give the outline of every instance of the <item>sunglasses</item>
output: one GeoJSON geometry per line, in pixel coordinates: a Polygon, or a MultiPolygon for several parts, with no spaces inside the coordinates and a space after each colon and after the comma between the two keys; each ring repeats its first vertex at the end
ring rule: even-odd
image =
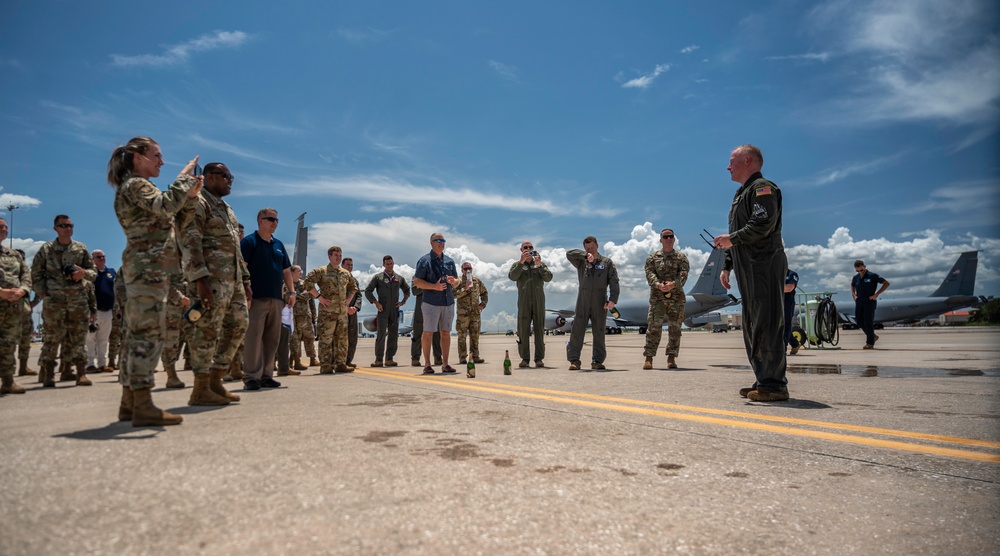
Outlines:
{"type": "Polygon", "coordinates": [[[279,221],[277,217],[261,217],[261,220],[265,220],[274,223],[278,223],[278,221],[279,221]]]}
{"type": "Polygon", "coordinates": [[[437,238],[433,240],[436,243],[446,243],[446,240],[443,238],[437,238]]]}
{"type": "Polygon", "coordinates": [[[67,228],[71,229],[74,228],[74,224],[70,223],[59,223],[61,224],[56,224],[56,227],[65,229],[67,228]]]}
{"type": "Polygon", "coordinates": [[[521,249],[522,251],[527,250],[532,250],[534,249],[532,245],[524,245],[526,246],[522,246],[521,249]]]}
{"type": "Polygon", "coordinates": [[[95,256],[92,258],[97,259],[105,259],[106,257],[102,255],[100,256],[95,256]]]}
{"type": "Polygon", "coordinates": [[[663,239],[674,239],[675,236],[671,234],[665,234],[660,237],[663,239]]]}
{"type": "Polygon", "coordinates": [[[216,172],[212,171],[214,172],[207,172],[207,174],[212,175],[217,175],[222,176],[225,180],[230,181],[234,180],[234,175],[230,173],[226,172],[216,172]]]}

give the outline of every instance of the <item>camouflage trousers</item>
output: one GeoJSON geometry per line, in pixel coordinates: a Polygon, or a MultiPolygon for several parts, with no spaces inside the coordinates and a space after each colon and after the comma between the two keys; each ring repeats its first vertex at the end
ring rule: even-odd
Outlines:
{"type": "Polygon", "coordinates": [[[481,326],[481,317],[479,312],[474,310],[467,313],[461,313],[457,316],[456,325],[458,340],[458,350],[460,359],[466,359],[469,354],[475,357],[479,357],[479,341],[481,326]],[[468,337],[468,347],[472,349],[467,349],[467,335],[468,337]]]}
{"type": "Polygon", "coordinates": [[[33,323],[30,310],[23,315],[21,325],[20,337],[17,349],[18,353],[18,359],[21,361],[27,361],[30,354],[31,337],[33,330],[33,323]]]}
{"type": "Polygon", "coordinates": [[[195,375],[207,375],[212,371],[225,371],[229,369],[244,338],[249,324],[249,316],[245,292],[241,284],[225,283],[209,278],[214,297],[214,304],[209,310],[204,312],[201,318],[192,325],[192,332],[189,338],[192,367],[195,375]]]}
{"type": "Polygon", "coordinates": [[[666,350],[667,355],[678,356],[681,337],[681,325],[684,319],[684,296],[680,297],[676,302],[657,296],[661,299],[651,300],[647,320],[647,328],[643,353],[645,357],[655,357],[662,335],[662,329],[664,318],[668,321],[668,342],[666,350]]]}
{"type": "Polygon", "coordinates": [[[119,365],[119,383],[134,390],[151,388],[155,385],[154,372],[160,360],[164,345],[165,331],[165,315],[168,294],[171,287],[167,269],[137,268],[125,267],[127,271],[125,275],[127,298],[124,309],[122,325],[125,337],[122,361],[119,365]]]}
{"type": "Polygon", "coordinates": [[[13,303],[0,299],[0,377],[13,377],[15,369],[14,351],[18,346],[19,340],[22,335],[23,303],[19,301],[13,303]]]}
{"type": "Polygon", "coordinates": [[[39,365],[44,369],[50,364],[54,365],[61,345],[62,347],[61,359],[84,368],[86,363],[85,340],[87,335],[90,315],[86,298],[72,301],[57,300],[48,298],[44,300],[43,311],[43,319],[44,323],[43,344],[39,359],[39,365]]]}
{"type": "Polygon", "coordinates": [[[180,357],[182,348],[185,343],[189,343],[192,331],[192,325],[188,320],[183,318],[183,314],[186,310],[182,305],[168,302],[166,305],[164,347],[161,356],[161,361],[165,367],[169,365],[175,365],[180,357]]]}
{"type": "Polygon", "coordinates": [[[295,326],[290,338],[290,351],[293,363],[301,359],[302,351],[301,343],[305,343],[305,352],[308,357],[312,358],[316,357],[315,344],[315,336],[311,317],[307,315],[300,316],[295,315],[295,326]]]}
{"type": "Polygon", "coordinates": [[[122,336],[121,332],[122,328],[122,319],[120,315],[113,311],[112,324],[112,328],[109,338],[108,365],[115,366],[118,360],[118,356],[122,345],[122,336]]]}
{"type": "Polygon", "coordinates": [[[346,312],[334,313],[320,311],[318,322],[319,360],[323,368],[338,364],[346,364],[348,349],[348,316],[346,312]]]}

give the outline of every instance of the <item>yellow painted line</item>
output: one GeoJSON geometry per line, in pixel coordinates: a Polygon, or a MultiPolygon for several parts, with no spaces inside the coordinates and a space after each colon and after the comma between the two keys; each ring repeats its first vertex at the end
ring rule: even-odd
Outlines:
{"type": "Polygon", "coordinates": [[[790,418],[785,418],[747,413],[617,398],[482,382],[473,383],[414,375],[401,372],[365,370],[358,370],[364,374],[491,393],[505,394],[518,397],[635,413],[696,422],[757,430],[834,441],[996,463],[1000,463],[1000,455],[972,451],[910,443],[789,427],[668,411],[646,407],[621,406],[617,403],[673,408],[705,413],[714,413],[759,420],[767,420],[862,432],[885,431],[877,434],[912,435],[914,439],[933,440],[940,438],[956,441],[985,442],[977,440],[875,428],[790,418]],[[589,401],[593,399],[605,401],[589,401]]]}

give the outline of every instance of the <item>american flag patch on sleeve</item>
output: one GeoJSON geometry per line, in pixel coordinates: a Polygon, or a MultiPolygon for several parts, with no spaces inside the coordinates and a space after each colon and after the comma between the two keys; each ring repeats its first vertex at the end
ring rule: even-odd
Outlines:
{"type": "Polygon", "coordinates": [[[756,196],[769,195],[772,193],[770,186],[763,186],[765,187],[760,187],[755,190],[756,196]]]}

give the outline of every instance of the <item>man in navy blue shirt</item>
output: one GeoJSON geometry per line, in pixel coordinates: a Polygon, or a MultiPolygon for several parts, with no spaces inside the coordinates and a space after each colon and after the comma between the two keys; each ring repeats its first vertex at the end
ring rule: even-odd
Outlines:
{"type": "Polygon", "coordinates": [[[853,277],[851,287],[852,295],[856,303],[855,312],[855,318],[858,325],[866,334],[866,343],[863,349],[873,349],[878,337],[874,332],[874,316],[877,304],[877,297],[891,286],[889,282],[875,273],[867,271],[865,264],[862,260],[858,260],[853,264],[858,274],[853,277]],[[882,285],[876,292],[876,284],[882,285]]]}
{"type": "Polygon", "coordinates": [[[792,335],[793,321],[793,316],[795,304],[795,292],[799,278],[798,274],[789,268],[786,272],[784,291],[784,319],[785,323],[784,336],[786,348],[791,345],[790,354],[794,355],[800,350],[800,345],[797,339],[792,335]]]}
{"type": "Polygon", "coordinates": [[[281,385],[272,377],[281,331],[281,313],[285,304],[282,285],[289,290],[288,306],[295,306],[296,294],[291,275],[291,262],[283,243],[273,236],[278,224],[277,211],[271,207],[259,210],[257,217],[258,230],[241,241],[240,248],[250,274],[252,297],[249,309],[249,326],[245,336],[244,359],[244,382],[246,390],[258,390],[262,388],[276,388],[281,385]]]}
{"type": "Polygon", "coordinates": [[[86,372],[108,372],[112,370],[107,361],[109,342],[112,326],[112,311],[115,302],[114,289],[115,269],[106,266],[106,254],[101,250],[94,250],[92,256],[97,271],[97,275],[94,284],[97,307],[96,324],[96,331],[89,332],[86,339],[87,365],[86,372]]]}
{"type": "Polygon", "coordinates": [[[449,365],[450,335],[455,314],[454,286],[457,281],[458,273],[454,260],[444,254],[446,240],[441,233],[433,233],[430,238],[431,251],[418,260],[413,281],[423,292],[421,309],[423,317],[422,348],[425,363],[424,374],[434,374],[430,359],[432,339],[435,331],[440,331],[442,357],[442,373],[457,373],[455,369],[449,365]]]}

